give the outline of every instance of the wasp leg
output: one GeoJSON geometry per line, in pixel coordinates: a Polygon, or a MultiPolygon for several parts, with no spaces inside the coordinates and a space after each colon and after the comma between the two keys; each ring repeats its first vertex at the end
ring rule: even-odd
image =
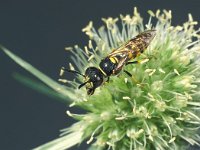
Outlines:
{"type": "Polygon", "coordinates": [[[107,77],[107,78],[106,82],[105,80],[103,84],[105,85],[109,83],[110,79],[110,77],[107,77]]]}
{"type": "Polygon", "coordinates": [[[110,77],[107,77],[107,80],[103,83],[105,84],[109,83],[110,77]]]}
{"type": "Polygon", "coordinates": [[[127,62],[126,65],[133,64],[142,64],[149,61],[150,58],[145,58],[143,59],[131,62],[127,62]]]}
{"type": "Polygon", "coordinates": [[[108,77],[106,81],[106,83],[109,83],[110,79],[110,77],[108,77]]]}
{"type": "Polygon", "coordinates": [[[124,71],[128,76],[132,78],[132,79],[137,85],[139,83],[134,77],[131,73],[125,70],[124,71]]]}
{"type": "Polygon", "coordinates": [[[132,74],[129,72],[125,70],[123,71],[130,77],[132,77],[132,74]]]}
{"type": "Polygon", "coordinates": [[[127,62],[126,65],[133,64],[139,64],[141,62],[139,61],[134,61],[132,62],[127,62]]]}

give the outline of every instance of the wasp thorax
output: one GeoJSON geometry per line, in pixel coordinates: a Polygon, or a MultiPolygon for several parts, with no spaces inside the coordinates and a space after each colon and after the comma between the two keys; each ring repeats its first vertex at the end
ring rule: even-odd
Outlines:
{"type": "Polygon", "coordinates": [[[85,79],[86,81],[84,82],[87,82],[85,86],[86,86],[87,93],[88,95],[92,95],[97,87],[99,87],[103,82],[103,75],[102,73],[98,68],[94,67],[90,67],[86,69],[85,74],[85,79]]]}
{"type": "Polygon", "coordinates": [[[106,76],[110,76],[113,72],[113,71],[116,66],[116,64],[111,61],[112,60],[107,57],[101,61],[99,65],[102,70],[106,75],[106,76]]]}

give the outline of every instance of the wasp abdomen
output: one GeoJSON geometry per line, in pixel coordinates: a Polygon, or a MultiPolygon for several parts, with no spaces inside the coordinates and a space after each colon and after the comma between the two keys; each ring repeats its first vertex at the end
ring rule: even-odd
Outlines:
{"type": "MultiPolygon", "coordinates": [[[[133,50],[134,49],[137,51],[135,52],[141,53],[145,52],[144,51],[149,45],[152,40],[155,36],[156,32],[155,30],[148,30],[150,31],[146,31],[138,35],[134,38],[130,40],[130,44],[133,50]]],[[[137,53],[136,57],[138,55],[137,53]]]]}

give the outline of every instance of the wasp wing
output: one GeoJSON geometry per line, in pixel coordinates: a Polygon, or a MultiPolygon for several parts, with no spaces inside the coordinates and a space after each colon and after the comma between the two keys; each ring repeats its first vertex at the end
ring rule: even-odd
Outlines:
{"type": "Polygon", "coordinates": [[[117,66],[114,70],[115,73],[116,71],[116,73],[120,71],[121,71],[121,70],[126,63],[127,63],[127,59],[128,57],[127,56],[125,57],[119,61],[117,66]]]}
{"type": "Polygon", "coordinates": [[[108,56],[109,57],[113,57],[117,58],[118,62],[117,66],[114,71],[115,73],[119,72],[126,63],[128,61],[128,57],[130,53],[130,48],[129,50],[130,42],[126,42],[128,43],[124,44],[118,48],[113,50],[108,56]]]}
{"type": "Polygon", "coordinates": [[[130,51],[128,48],[130,44],[129,41],[127,43],[122,45],[116,49],[114,49],[109,55],[108,53],[108,57],[113,57],[121,55],[123,56],[129,53],[130,51]]]}

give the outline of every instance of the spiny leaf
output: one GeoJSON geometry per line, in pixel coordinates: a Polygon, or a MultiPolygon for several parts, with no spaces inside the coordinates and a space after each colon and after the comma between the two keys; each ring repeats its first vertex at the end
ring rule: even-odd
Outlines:
{"type": "Polygon", "coordinates": [[[22,59],[16,55],[14,54],[3,46],[1,45],[0,44],[0,49],[6,54],[19,65],[36,77],[51,88],[57,92],[63,95],[64,96],[66,96],[66,100],[72,100],[74,98],[74,94],[67,89],[69,88],[64,88],[64,86],[62,86],[49,77],[44,74],[27,62],[22,59]]]}
{"type": "Polygon", "coordinates": [[[35,80],[32,79],[23,75],[16,73],[14,73],[13,76],[16,80],[25,85],[39,92],[55,99],[59,99],[58,100],[63,102],[66,103],[67,101],[66,97],[59,93],[53,90],[44,84],[35,80]]]}
{"type": "Polygon", "coordinates": [[[34,150],[62,150],[67,149],[79,143],[81,139],[82,135],[82,133],[80,132],[73,132],[75,133],[71,133],[65,136],[61,137],[57,139],[47,143],[43,145],[33,149],[34,150]]]}

